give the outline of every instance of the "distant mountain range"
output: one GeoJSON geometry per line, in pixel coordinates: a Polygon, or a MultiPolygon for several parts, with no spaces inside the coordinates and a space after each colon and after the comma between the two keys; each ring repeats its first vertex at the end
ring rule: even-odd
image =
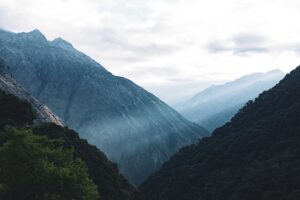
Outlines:
{"type": "Polygon", "coordinates": [[[133,184],[140,184],[149,175],[156,170],[180,148],[186,145],[194,143],[200,138],[208,134],[206,130],[198,125],[187,120],[176,111],[147,91],[127,79],[113,75],[102,66],[84,54],[75,49],[71,44],[60,38],[49,42],[38,29],[28,33],[14,33],[0,30],[0,55],[10,67],[13,78],[35,98],[47,106],[68,126],[78,131],[81,136],[104,151],[108,157],[117,163],[124,174],[133,184]]]}
{"type": "Polygon", "coordinates": [[[227,122],[244,106],[247,101],[255,99],[260,93],[271,88],[276,84],[283,78],[285,74],[279,70],[273,70],[266,73],[256,73],[244,76],[238,79],[228,83],[221,85],[215,85],[208,88],[201,92],[200,92],[190,99],[175,106],[176,109],[188,119],[199,124],[200,124],[210,131],[213,131],[214,129],[223,125],[227,122]]]}
{"type": "Polygon", "coordinates": [[[153,174],[141,187],[149,200],[271,200],[293,200],[300,199],[300,94],[300,67],[298,67],[271,89],[262,93],[255,101],[250,101],[234,116],[230,122],[214,131],[211,137],[203,138],[198,144],[189,146],[182,149],[167,162],[158,172],[153,174]]]}

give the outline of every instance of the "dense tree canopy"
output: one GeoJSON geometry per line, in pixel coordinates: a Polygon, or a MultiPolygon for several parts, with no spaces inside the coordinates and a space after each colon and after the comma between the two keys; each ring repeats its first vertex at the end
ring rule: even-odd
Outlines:
{"type": "MultiPolygon", "coordinates": [[[[31,104],[12,95],[6,93],[0,90],[0,122],[1,140],[0,144],[3,145],[4,139],[2,135],[8,131],[4,126],[8,125],[20,128],[25,127],[27,129],[9,129],[9,131],[26,132],[30,135],[26,140],[35,136],[41,136],[52,139],[56,142],[57,138],[65,149],[74,149],[74,153],[70,153],[71,150],[65,151],[71,156],[69,159],[76,160],[76,164],[78,159],[81,159],[87,167],[87,171],[94,183],[96,184],[102,200],[138,200],[142,199],[140,193],[133,187],[132,187],[119,171],[116,165],[108,159],[103,152],[102,152],[94,146],[89,144],[86,140],[80,138],[77,132],[74,131],[65,127],[58,126],[54,124],[42,124],[38,126],[32,126],[35,119],[35,115],[32,109],[31,104]],[[32,130],[33,135],[31,134],[30,129],[32,130]]],[[[9,192],[7,184],[5,184],[0,178],[0,190],[2,191],[1,195],[4,195],[3,191],[9,192]]],[[[28,160],[23,165],[21,161],[14,160],[14,162],[20,162],[20,166],[26,166],[32,162],[34,157],[28,156],[28,160]]],[[[19,189],[24,191],[26,190],[39,193],[39,189],[30,188],[30,185],[23,185],[25,189],[19,189]]],[[[26,175],[33,177],[35,172],[28,170],[26,175]]],[[[0,159],[5,159],[6,153],[0,155],[0,159]]],[[[49,196],[49,198],[55,199],[59,199],[58,195],[53,197],[49,196]]],[[[38,147],[43,147],[44,143],[38,144],[37,142],[38,147]]],[[[5,175],[3,171],[0,171],[0,176],[5,175]]],[[[23,168],[13,168],[16,170],[20,170],[23,168]]],[[[51,182],[48,182],[48,187],[50,187],[51,182]]],[[[5,164],[8,166],[13,162],[5,164]]],[[[10,157],[12,162],[14,157],[10,157]]],[[[18,178],[24,177],[24,174],[18,178]]],[[[1,200],[5,198],[0,196],[1,200]]],[[[46,150],[49,146],[45,146],[46,150]]],[[[17,200],[21,200],[23,199],[17,198],[17,200]]],[[[11,137],[10,140],[14,140],[11,137]]],[[[31,142],[30,145],[34,145],[31,142]]],[[[62,147],[60,145],[56,147],[62,147]]],[[[9,200],[13,198],[8,198],[9,200]]]]}
{"type": "Polygon", "coordinates": [[[255,101],[250,101],[231,121],[224,126],[215,130],[211,137],[200,140],[199,144],[186,147],[180,151],[168,162],[163,166],[161,170],[150,177],[141,187],[146,194],[147,198],[151,200],[293,200],[300,199],[300,85],[300,66],[298,68],[285,77],[280,83],[270,90],[261,94],[255,101]]]}
{"type": "Polygon", "coordinates": [[[86,200],[84,199],[95,200],[100,198],[96,186],[89,177],[85,163],[78,158],[74,158],[74,152],[73,148],[67,148],[63,146],[64,141],[60,140],[50,139],[45,136],[41,136],[33,135],[30,129],[5,128],[0,134],[0,199],[16,199],[20,200],[24,199],[63,200],[79,199],[86,200]]]}
{"type": "Polygon", "coordinates": [[[34,134],[39,135],[43,135],[56,139],[61,139],[65,141],[64,145],[69,147],[70,146],[74,147],[76,156],[80,158],[87,164],[88,170],[94,182],[98,187],[102,199],[107,200],[137,200],[141,199],[141,196],[134,187],[132,187],[119,171],[117,165],[109,160],[106,155],[94,146],[89,144],[86,140],[80,138],[77,132],[67,128],[58,126],[54,124],[48,123],[49,124],[44,124],[33,129],[34,134]]]}

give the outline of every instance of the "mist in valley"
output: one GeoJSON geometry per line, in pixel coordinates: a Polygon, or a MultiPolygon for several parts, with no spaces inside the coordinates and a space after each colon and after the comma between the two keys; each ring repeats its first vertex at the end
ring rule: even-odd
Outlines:
{"type": "Polygon", "coordinates": [[[300,67],[300,29],[295,25],[300,17],[300,2],[280,0],[229,0],[225,1],[213,0],[151,0],[108,1],[98,0],[0,0],[0,199],[7,200],[51,200],[55,199],[112,200],[291,200],[300,199],[299,149],[300,145],[299,129],[300,120],[300,67]]]}

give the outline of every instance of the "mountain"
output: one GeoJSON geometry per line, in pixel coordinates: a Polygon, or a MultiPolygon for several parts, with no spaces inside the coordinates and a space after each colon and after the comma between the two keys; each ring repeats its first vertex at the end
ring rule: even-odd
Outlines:
{"type": "Polygon", "coordinates": [[[300,110],[300,66],[288,75],[273,88],[263,93],[254,101],[250,101],[233,117],[231,121],[222,127],[215,130],[211,137],[204,138],[197,144],[188,146],[182,149],[175,155],[156,173],[151,176],[141,187],[150,200],[258,200],[293,200],[300,199],[300,110]]]}
{"type": "MultiPolygon", "coordinates": [[[[52,139],[63,139],[65,142],[65,146],[74,148],[76,157],[77,157],[83,160],[87,166],[89,174],[96,185],[101,196],[101,199],[106,200],[117,200],[121,199],[128,200],[141,200],[142,198],[139,192],[132,186],[128,182],[120,173],[116,165],[107,159],[103,152],[99,150],[94,146],[89,144],[86,140],[81,139],[75,131],[66,128],[53,123],[42,123],[31,128],[35,135],[46,136],[52,139]]],[[[0,133],[3,133],[2,126],[9,125],[22,128],[22,127],[26,126],[27,130],[32,125],[35,120],[34,112],[31,104],[25,100],[20,99],[13,95],[5,93],[0,88],[0,133]]],[[[22,185],[22,183],[18,183],[19,190],[29,189],[31,186],[22,185]]],[[[0,175],[2,178],[3,172],[0,165],[0,175]]],[[[40,193],[34,187],[32,192],[40,193]]],[[[28,199],[24,196],[16,199],[28,199]]],[[[2,197],[3,190],[0,190],[0,197],[2,197]]],[[[35,173],[35,169],[28,172],[31,173],[35,173]]],[[[2,143],[2,137],[1,139],[0,150],[2,143]]],[[[67,191],[68,188],[63,188],[67,191]]],[[[1,181],[1,187],[3,182],[1,181]]],[[[49,185],[47,186],[51,187],[53,186],[49,185]]],[[[12,188],[13,191],[16,188],[12,188]]],[[[2,159],[1,154],[0,159],[2,159]]],[[[33,197],[29,199],[33,199],[33,197]]]]}
{"type": "MultiPolygon", "coordinates": [[[[96,185],[100,194],[102,200],[117,200],[121,199],[128,200],[141,200],[142,198],[140,193],[132,186],[128,182],[119,171],[116,164],[108,160],[104,153],[102,152],[94,146],[89,144],[86,140],[80,138],[77,132],[62,126],[58,121],[52,121],[47,119],[59,119],[48,109],[46,114],[50,113],[51,118],[42,118],[38,120],[36,119],[42,116],[39,113],[39,108],[44,108],[38,101],[29,96],[27,92],[22,88],[14,83],[16,82],[10,77],[8,68],[2,60],[0,60],[0,136],[0,150],[3,144],[3,136],[2,138],[3,128],[7,125],[22,128],[24,128],[20,130],[24,130],[30,128],[35,135],[40,136],[46,136],[52,139],[61,139],[65,142],[64,146],[74,148],[76,157],[82,159],[86,165],[89,174],[93,181],[96,185]],[[8,75],[4,83],[2,80],[5,75],[8,75]],[[8,90],[3,91],[3,88],[8,88],[8,90]],[[37,105],[42,106],[37,108],[37,105]]],[[[31,186],[18,183],[18,188],[7,188],[7,190],[23,191],[27,190],[27,196],[29,193],[29,189],[35,195],[42,191],[37,191],[37,188],[31,188],[31,186]]],[[[3,187],[4,180],[1,179],[0,190],[0,196],[1,200],[4,192],[3,187]]],[[[27,175],[28,177],[37,170],[30,169],[27,175]]],[[[29,199],[25,197],[19,194],[19,198],[8,198],[11,199],[29,199]]],[[[0,177],[3,177],[3,171],[1,164],[0,169],[0,177]]],[[[43,180],[37,179],[44,184],[47,180],[43,180]]],[[[26,159],[26,162],[33,163],[33,161],[26,159]]],[[[69,188],[64,188],[64,191],[68,191],[69,188]]],[[[48,189],[53,186],[48,185],[48,189]]],[[[60,192],[55,189],[55,193],[60,192]]],[[[30,199],[35,199],[32,195],[30,199]]],[[[23,156],[18,153],[17,155],[23,156]]],[[[13,156],[11,159],[15,159],[13,156]]],[[[79,186],[82,188],[85,186],[79,186]]]]}
{"type": "Polygon", "coordinates": [[[200,124],[210,131],[213,131],[214,129],[223,125],[227,122],[237,113],[239,109],[243,107],[247,101],[255,99],[260,93],[271,88],[276,84],[283,78],[285,74],[279,70],[273,70],[266,73],[256,73],[244,76],[236,80],[227,83],[222,85],[218,85],[212,86],[199,93],[190,99],[182,103],[178,104],[175,108],[188,119],[199,124],[200,124]]]}
{"type": "Polygon", "coordinates": [[[79,132],[81,136],[104,151],[110,159],[116,162],[125,176],[134,184],[139,184],[150,174],[159,168],[172,155],[181,147],[196,142],[198,138],[207,134],[206,130],[196,124],[190,122],[173,109],[153,95],[127,79],[113,75],[102,66],[84,54],[75,49],[71,44],[60,38],[49,42],[38,29],[28,33],[13,33],[5,31],[0,31],[0,55],[9,64],[12,74],[16,81],[42,103],[48,106],[66,125],[79,132]]]}
{"type": "Polygon", "coordinates": [[[34,112],[36,116],[35,121],[36,124],[47,123],[53,123],[60,126],[63,126],[63,122],[56,116],[52,113],[52,112],[47,106],[43,105],[40,103],[21,87],[16,82],[12,77],[8,67],[4,61],[4,60],[0,58],[0,88],[2,91],[12,95],[16,96],[21,99],[25,100],[31,104],[33,108],[34,112]]]}

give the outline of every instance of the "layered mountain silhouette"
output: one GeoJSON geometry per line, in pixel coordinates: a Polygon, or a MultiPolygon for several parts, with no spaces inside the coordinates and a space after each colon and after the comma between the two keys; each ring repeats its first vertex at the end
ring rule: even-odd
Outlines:
{"type": "MultiPolygon", "coordinates": [[[[22,128],[31,129],[35,135],[39,135],[46,136],[52,139],[61,139],[65,141],[65,146],[70,146],[74,148],[75,152],[75,156],[83,160],[87,166],[89,174],[98,188],[102,200],[117,200],[121,199],[130,200],[141,200],[142,198],[140,193],[132,186],[128,182],[120,173],[116,165],[108,159],[103,152],[102,152],[94,146],[89,144],[86,140],[80,138],[76,132],[63,126],[60,120],[45,106],[32,97],[21,87],[14,81],[10,74],[8,66],[0,58],[0,131],[4,131],[2,128],[8,125],[22,128]]],[[[18,189],[23,190],[26,194],[26,190],[39,194],[42,191],[38,191],[30,185],[22,185],[22,188],[7,188],[13,191],[18,189]]],[[[0,190],[0,197],[5,194],[5,190],[0,190]]],[[[20,197],[17,199],[28,199],[24,196],[20,197]]],[[[53,191],[53,193],[60,193],[60,191],[53,191]]],[[[33,195],[30,199],[36,199],[33,195]]],[[[63,188],[66,191],[70,188],[63,188]]],[[[3,169],[0,169],[1,173],[3,173],[3,169]]],[[[9,199],[15,199],[10,196],[9,199]]],[[[22,182],[17,185],[21,186],[22,182]]],[[[3,142],[1,139],[1,146],[3,142]]],[[[49,188],[53,187],[51,184],[49,188]]],[[[22,176],[26,176],[24,173],[22,176]]]]}
{"type": "Polygon", "coordinates": [[[116,162],[123,173],[132,183],[139,184],[150,174],[156,170],[180,148],[186,145],[194,143],[201,137],[207,135],[207,130],[189,121],[156,97],[127,79],[113,75],[102,66],[84,54],[75,49],[71,44],[60,38],[49,42],[38,29],[28,33],[14,33],[6,31],[0,31],[0,55],[10,66],[12,75],[17,82],[23,87],[35,98],[50,108],[66,125],[79,132],[81,136],[104,151],[110,159],[116,162]]]}
{"type": "Polygon", "coordinates": [[[182,149],[175,155],[156,173],[149,178],[141,187],[148,199],[155,200],[256,200],[293,200],[300,199],[300,110],[300,66],[288,75],[273,88],[263,93],[254,101],[250,101],[235,115],[231,121],[222,127],[215,130],[211,137],[204,138],[197,144],[186,147],[182,149]]]}
{"type": "Polygon", "coordinates": [[[255,99],[260,93],[271,88],[276,84],[283,78],[285,74],[279,70],[273,70],[266,73],[255,73],[248,75],[242,77],[236,80],[227,83],[222,85],[218,85],[212,86],[197,94],[195,96],[188,100],[175,106],[176,109],[188,119],[199,124],[200,124],[210,131],[213,131],[214,129],[223,125],[227,122],[237,113],[239,109],[243,107],[247,101],[255,99]]]}

